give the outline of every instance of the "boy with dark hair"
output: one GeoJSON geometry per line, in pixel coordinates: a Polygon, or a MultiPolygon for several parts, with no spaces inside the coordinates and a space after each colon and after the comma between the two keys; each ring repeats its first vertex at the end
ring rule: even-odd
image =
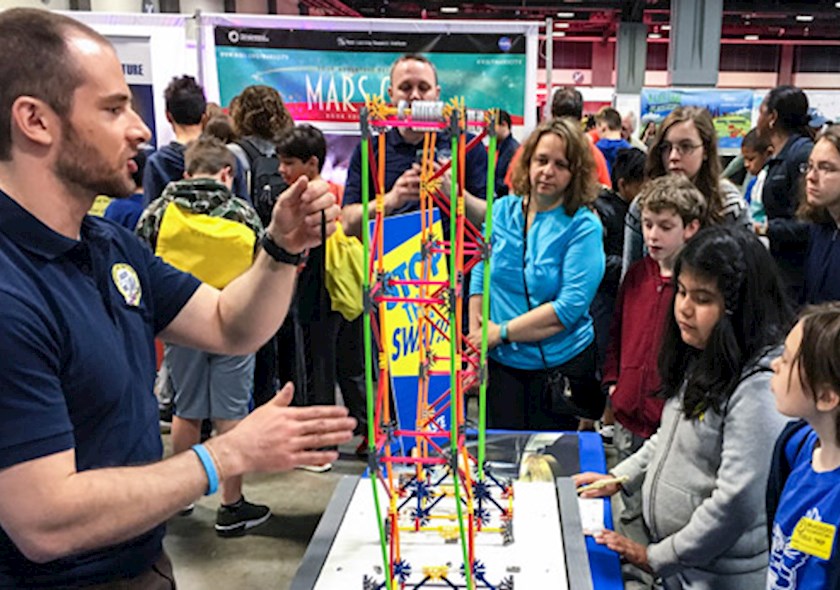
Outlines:
{"type": "MultiPolygon", "coordinates": [[[[621,277],[622,260],[624,240],[624,221],[630,204],[639,192],[644,182],[644,168],[646,156],[641,150],[633,148],[618,151],[612,171],[612,189],[602,188],[594,205],[604,229],[603,241],[605,256],[605,272],[589,311],[593,320],[597,357],[597,366],[599,379],[604,362],[611,324],[621,277]]],[[[612,443],[614,436],[614,421],[611,409],[608,402],[602,421],[600,432],[606,444],[612,443]]]]}
{"type": "Polygon", "coordinates": [[[182,179],[184,172],[184,146],[201,135],[206,107],[206,99],[202,88],[191,75],[173,78],[164,92],[167,120],[172,127],[175,136],[174,140],[154,153],[149,157],[143,179],[144,195],[144,206],[148,206],[151,202],[159,197],[168,183],[182,179]]]}
{"type": "Polygon", "coordinates": [[[624,237],[624,220],[630,205],[641,189],[644,182],[644,168],[646,156],[641,150],[633,148],[618,151],[612,173],[612,189],[603,188],[594,204],[604,229],[604,247],[606,260],[605,273],[593,303],[591,312],[595,328],[599,367],[603,365],[614,306],[620,284],[624,237]]]}
{"type": "MultiPolygon", "coordinates": [[[[250,266],[263,227],[256,213],[249,204],[231,193],[235,157],[219,139],[206,137],[186,145],[184,180],[170,183],[161,196],[149,205],[137,225],[137,233],[162,259],[220,289],[250,266]]],[[[231,430],[248,414],[254,373],[254,355],[220,355],[168,343],[165,348],[165,356],[174,390],[175,413],[172,422],[173,453],[185,452],[200,441],[202,420],[212,420],[219,435],[231,430]]],[[[236,536],[269,519],[269,507],[248,503],[242,495],[242,478],[228,478],[222,485],[222,505],[217,512],[216,531],[222,537],[236,536]]],[[[188,514],[193,510],[190,504],[181,514],[188,514]]]]}
{"type": "Polygon", "coordinates": [[[509,192],[509,186],[505,182],[505,177],[510,166],[513,156],[519,148],[520,144],[513,136],[511,131],[512,123],[510,114],[504,110],[499,110],[499,119],[496,127],[497,137],[497,161],[495,181],[495,194],[497,198],[507,195],[509,192]]]}
{"type": "MultiPolygon", "coordinates": [[[[335,384],[338,383],[345,404],[358,422],[357,433],[364,433],[366,429],[365,387],[361,316],[353,321],[347,321],[338,312],[332,311],[330,297],[325,285],[326,245],[310,249],[310,257],[299,278],[295,301],[297,315],[291,314],[287,324],[295,316],[300,325],[297,335],[302,338],[307,362],[306,373],[307,391],[301,392],[301,403],[335,404],[335,384]]],[[[301,125],[287,130],[277,141],[277,152],[280,162],[280,172],[287,183],[292,184],[302,175],[312,180],[319,179],[326,155],[326,141],[321,131],[310,125],[301,125]]],[[[337,201],[341,204],[341,186],[327,182],[337,201]]],[[[313,471],[325,471],[324,467],[305,466],[301,467],[313,471]]]]}
{"type": "MultiPolygon", "coordinates": [[[[302,175],[310,179],[319,179],[326,155],[326,142],[322,132],[318,129],[310,125],[301,125],[289,129],[279,137],[276,149],[280,162],[280,173],[289,185],[302,175]]],[[[341,188],[330,182],[330,188],[335,190],[337,198],[341,188]]]]}
{"type": "Polygon", "coordinates": [[[751,214],[754,223],[766,223],[767,218],[762,199],[762,192],[767,175],[766,162],[773,156],[773,148],[768,139],[759,135],[757,128],[752,128],[743,139],[741,147],[741,152],[744,159],[744,168],[754,177],[747,186],[744,195],[745,199],[750,205],[751,214]]]}
{"type": "Polygon", "coordinates": [[[611,173],[618,151],[622,149],[628,149],[633,146],[622,137],[622,123],[621,116],[617,110],[610,107],[604,107],[597,114],[595,118],[599,139],[595,145],[603,154],[607,162],[608,167],[611,173]]]}

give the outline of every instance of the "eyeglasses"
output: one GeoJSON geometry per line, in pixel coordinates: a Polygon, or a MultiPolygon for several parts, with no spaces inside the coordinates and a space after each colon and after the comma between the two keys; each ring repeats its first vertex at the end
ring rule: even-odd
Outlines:
{"type": "Polygon", "coordinates": [[[804,162],[799,165],[799,172],[802,174],[807,175],[816,170],[821,175],[827,175],[837,173],[838,169],[832,165],[826,162],[821,162],[816,165],[810,162],[804,162]]]}
{"type": "Polygon", "coordinates": [[[659,146],[660,153],[664,156],[666,155],[670,155],[671,151],[675,149],[680,156],[691,155],[697,148],[703,147],[703,143],[697,144],[692,144],[687,141],[673,144],[664,140],[659,146]]]}

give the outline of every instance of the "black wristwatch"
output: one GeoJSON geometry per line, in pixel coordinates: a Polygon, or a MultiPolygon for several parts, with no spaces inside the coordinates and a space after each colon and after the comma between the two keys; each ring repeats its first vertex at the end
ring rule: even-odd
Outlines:
{"type": "Polygon", "coordinates": [[[268,232],[264,232],[260,240],[261,246],[272,259],[280,263],[298,266],[306,262],[308,255],[308,251],[306,250],[296,254],[291,253],[280,246],[276,244],[268,232]]]}

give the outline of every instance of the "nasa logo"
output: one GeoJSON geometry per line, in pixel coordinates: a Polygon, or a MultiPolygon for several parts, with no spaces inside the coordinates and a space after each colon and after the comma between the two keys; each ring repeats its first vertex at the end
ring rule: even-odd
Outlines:
{"type": "Polygon", "coordinates": [[[501,51],[506,52],[510,51],[512,46],[512,42],[510,38],[505,36],[500,38],[498,42],[498,46],[501,51]]]}

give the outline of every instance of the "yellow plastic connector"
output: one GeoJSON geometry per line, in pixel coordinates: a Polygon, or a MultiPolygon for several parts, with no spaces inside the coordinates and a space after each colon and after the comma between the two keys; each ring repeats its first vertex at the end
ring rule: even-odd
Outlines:
{"type": "Polygon", "coordinates": [[[424,576],[429,578],[432,581],[440,581],[447,575],[449,571],[449,567],[445,566],[424,566],[422,569],[424,576]]]}
{"type": "Polygon", "coordinates": [[[455,526],[442,526],[439,530],[439,534],[444,540],[449,541],[457,539],[460,537],[460,532],[459,527],[455,526]]]}
{"type": "Polygon", "coordinates": [[[365,105],[368,109],[370,120],[382,120],[386,119],[388,115],[395,113],[395,108],[385,102],[383,98],[379,95],[366,95],[365,105]]]}

